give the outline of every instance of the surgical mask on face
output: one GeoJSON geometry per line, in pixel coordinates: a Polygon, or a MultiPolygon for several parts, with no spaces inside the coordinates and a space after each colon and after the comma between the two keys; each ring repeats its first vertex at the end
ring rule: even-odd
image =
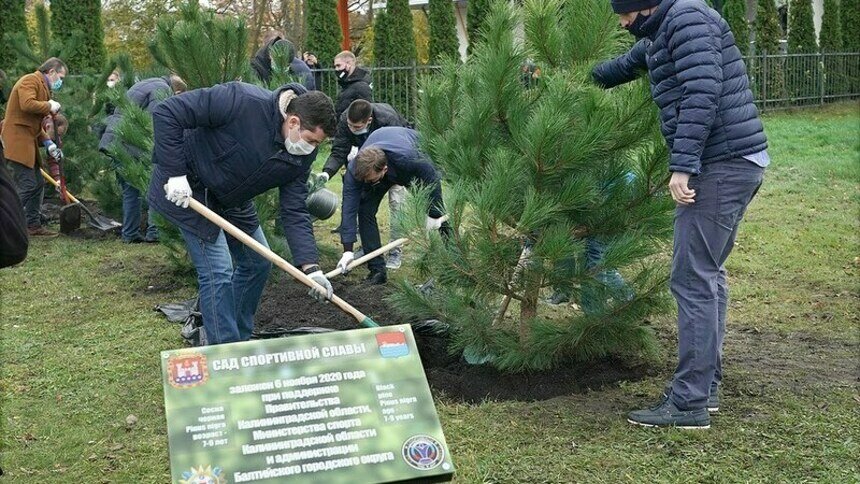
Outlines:
{"type": "Polygon", "coordinates": [[[360,129],[356,130],[349,129],[354,135],[363,135],[368,133],[369,132],[369,128],[370,127],[366,126],[360,129]]]}
{"type": "Polygon", "coordinates": [[[62,86],[63,82],[63,78],[58,78],[57,80],[52,82],[51,89],[54,91],[60,90],[62,86]]]}
{"type": "Polygon", "coordinates": [[[117,82],[117,81],[110,80],[106,83],[108,88],[113,88],[116,86],[117,82]]]}
{"type": "Polygon", "coordinates": [[[313,145],[303,139],[299,133],[299,140],[296,142],[290,141],[289,136],[284,140],[284,145],[287,152],[293,155],[299,156],[303,156],[311,154],[315,149],[313,145]]]}
{"type": "Polygon", "coordinates": [[[647,35],[643,28],[644,24],[651,18],[651,14],[646,15],[640,12],[636,17],[632,23],[627,27],[628,32],[633,35],[638,39],[646,37],[647,35]]]}

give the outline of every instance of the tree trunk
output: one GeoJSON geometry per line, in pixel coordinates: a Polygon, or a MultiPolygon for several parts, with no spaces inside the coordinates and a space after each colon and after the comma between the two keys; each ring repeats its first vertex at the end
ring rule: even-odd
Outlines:
{"type": "Polygon", "coordinates": [[[520,343],[523,344],[527,342],[529,338],[529,327],[527,322],[537,316],[538,301],[540,285],[538,284],[531,284],[526,291],[520,305],[521,309],[520,316],[519,331],[520,343]]]}

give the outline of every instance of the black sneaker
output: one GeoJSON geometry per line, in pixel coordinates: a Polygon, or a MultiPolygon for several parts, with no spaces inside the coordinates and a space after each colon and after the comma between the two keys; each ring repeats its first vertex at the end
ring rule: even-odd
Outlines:
{"type": "Polygon", "coordinates": [[[364,283],[370,285],[379,285],[387,283],[387,273],[384,271],[373,271],[365,278],[364,283]]]}
{"type": "Polygon", "coordinates": [[[684,410],[680,409],[672,402],[671,398],[664,398],[663,403],[658,406],[636,411],[630,412],[628,416],[628,422],[637,425],[648,427],[675,427],[681,429],[710,429],[710,418],[707,409],[684,410]]]}

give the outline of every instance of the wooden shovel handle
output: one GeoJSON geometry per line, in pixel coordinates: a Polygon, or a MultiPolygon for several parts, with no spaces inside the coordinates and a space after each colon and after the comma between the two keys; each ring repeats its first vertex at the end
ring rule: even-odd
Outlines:
{"type": "MultiPolygon", "coordinates": [[[[394,241],[356,259],[347,266],[347,270],[351,270],[356,267],[378,256],[388,252],[397,247],[399,247],[408,242],[408,238],[402,238],[394,241]]],[[[343,273],[342,268],[337,268],[325,274],[329,279],[343,273]]]]}
{"type": "MultiPolygon", "coordinates": [[[[41,174],[49,183],[58,188],[61,186],[43,169],[45,168],[40,168],[41,174]]],[[[79,200],[66,190],[65,189],[65,194],[72,203],[80,203],[79,200]]]]}
{"type": "MultiPolygon", "coordinates": [[[[189,207],[237,239],[286,272],[304,285],[322,292],[327,292],[324,288],[291,264],[244,232],[193,198],[189,198],[189,207]]],[[[361,325],[374,327],[378,325],[350,304],[333,294],[330,300],[333,304],[356,319],[361,325]]]]}

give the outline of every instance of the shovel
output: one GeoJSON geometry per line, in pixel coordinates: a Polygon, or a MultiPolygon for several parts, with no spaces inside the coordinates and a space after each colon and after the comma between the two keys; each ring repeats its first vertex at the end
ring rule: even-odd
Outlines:
{"type": "MultiPolygon", "coordinates": [[[[86,213],[90,220],[89,225],[104,232],[115,231],[121,228],[121,224],[105,216],[94,214],[74,196],[66,190],[63,193],[72,203],[63,208],[78,207],[86,213]]],[[[42,175],[49,183],[58,188],[61,188],[59,183],[50,176],[44,169],[40,169],[42,175]]],[[[73,213],[69,211],[69,223],[73,223],[73,213]]],[[[61,232],[63,228],[63,213],[61,210],[61,232]]],[[[77,227],[80,227],[80,215],[78,212],[78,222],[77,227]]]]}
{"type": "MultiPolygon", "coordinates": [[[[269,249],[193,198],[189,198],[189,207],[262,256],[286,272],[295,279],[305,285],[322,293],[326,292],[324,288],[291,264],[269,249]]],[[[367,327],[378,327],[379,325],[350,304],[333,294],[330,301],[340,309],[354,318],[361,325],[367,327]]]]}
{"type": "MultiPolygon", "coordinates": [[[[376,257],[386,253],[408,242],[408,238],[402,238],[391,242],[351,262],[347,267],[347,271],[351,270],[356,267],[376,257]]],[[[341,269],[337,268],[325,274],[326,278],[330,279],[345,272],[341,269]]]]}

